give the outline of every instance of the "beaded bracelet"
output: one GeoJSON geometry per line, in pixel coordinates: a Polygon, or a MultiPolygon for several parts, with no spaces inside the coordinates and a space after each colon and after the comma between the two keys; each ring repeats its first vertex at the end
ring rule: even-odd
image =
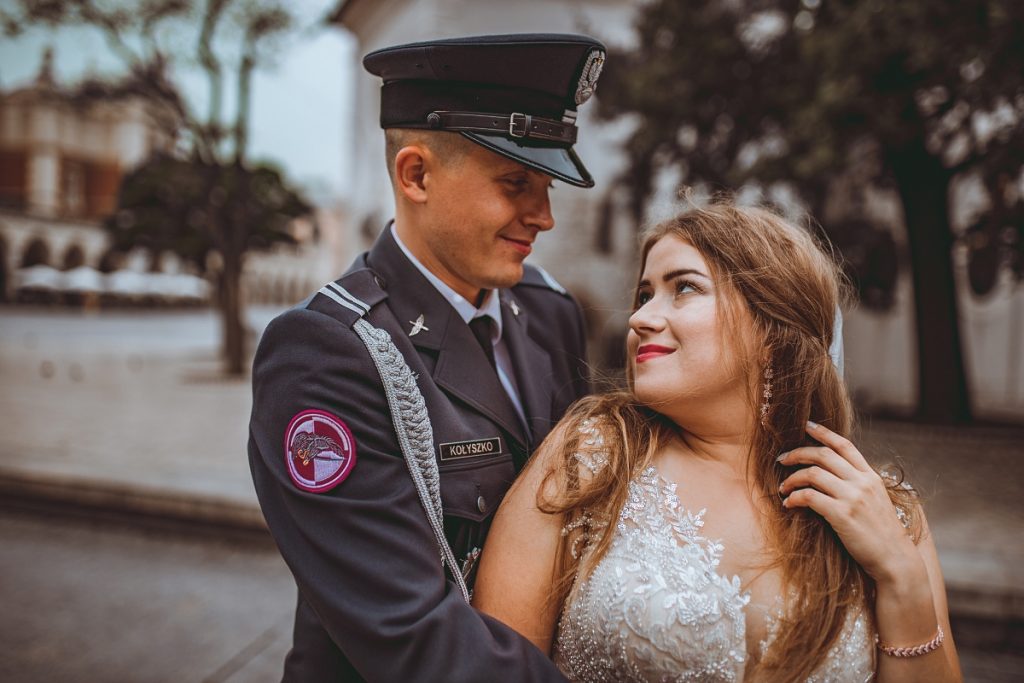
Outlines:
{"type": "Polygon", "coordinates": [[[928,642],[912,647],[895,647],[881,643],[878,636],[875,637],[876,646],[886,655],[894,657],[903,658],[914,657],[926,654],[935,650],[944,642],[944,632],[939,625],[936,635],[928,642]]]}

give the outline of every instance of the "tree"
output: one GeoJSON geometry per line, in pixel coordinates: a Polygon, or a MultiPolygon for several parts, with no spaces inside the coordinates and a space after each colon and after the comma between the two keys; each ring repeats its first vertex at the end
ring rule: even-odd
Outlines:
{"type": "Polygon", "coordinates": [[[265,249],[276,243],[295,243],[290,228],[295,219],[310,214],[311,208],[304,198],[288,187],[277,170],[264,164],[253,167],[238,164],[222,165],[158,155],[127,175],[121,184],[117,212],[105,222],[115,249],[126,250],[136,247],[145,247],[155,254],[170,250],[192,263],[202,272],[207,272],[213,254],[222,262],[215,271],[219,304],[227,319],[238,322],[225,339],[229,374],[241,374],[245,349],[240,306],[241,256],[250,251],[265,249]],[[232,253],[238,258],[225,258],[232,253]]]}
{"type": "Polygon", "coordinates": [[[290,239],[282,221],[310,213],[309,204],[286,185],[278,172],[266,167],[250,168],[247,158],[252,72],[270,58],[279,40],[293,29],[294,19],[282,5],[261,0],[149,0],[139,3],[117,3],[98,0],[20,0],[14,9],[0,11],[0,22],[9,36],[29,26],[89,26],[101,32],[111,50],[123,64],[126,73],[116,78],[86,80],[76,89],[78,102],[142,99],[149,113],[178,145],[180,159],[155,158],[124,180],[117,215],[106,223],[118,246],[148,246],[155,249],[184,249],[186,256],[205,268],[208,252],[217,254],[220,268],[216,280],[224,333],[224,353],[228,374],[243,374],[246,355],[240,284],[246,251],[290,239]],[[186,96],[178,78],[189,65],[189,57],[205,76],[208,92],[205,114],[197,111],[186,96]],[[224,99],[233,85],[235,106],[232,117],[225,115],[224,99]],[[182,52],[181,45],[191,45],[191,51],[182,52]]]}
{"type": "MultiPolygon", "coordinates": [[[[683,183],[717,188],[788,183],[818,218],[836,184],[892,188],[901,201],[910,255],[918,342],[918,417],[930,421],[967,421],[971,415],[958,323],[952,253],[955,238],[950,221],[950,188],[954,177],[970,174],[981,179],[990,206],[972,225],[972,267],[984,274],[1006,262],[1021,276],[1024,215],[1020,183],[1024,146],[1024,4],[1013,0],[912,0],[898,4],[880,0],[756,0],[685,2],[658,0],[641,6],[636,22],[637,48],[610,56],[598,112],[608,117],[632,114],[638,123],[627,145],[634,214],[639,218],[660,170],[678,169],[683,183]]],[[[894,260],[877,257],[885,242],[856,215],[823,227],[841,242],[859,242],[874,273],[871,286],[893,281],[894,260]]]]}

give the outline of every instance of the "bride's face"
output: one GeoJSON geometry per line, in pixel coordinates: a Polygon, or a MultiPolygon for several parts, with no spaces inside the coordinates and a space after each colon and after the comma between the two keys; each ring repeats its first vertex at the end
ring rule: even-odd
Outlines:
{"type": "Polygon", "coordinates": [[[639,400],[672,417],[677,409],[713,408],[723,400],[744,400],[747,385],[740,361],[752,334],[749,314],[739,302],[738,295],[717,286],[703,257],[693,246],[677,237],[669,235],[660,239],[649,251],[638,289],[636,309],[630,319],[627,340],[628,360],[633,364],[634,390],[639,400]],[[727,309],[736,312],[734,326],[728,325],[721,312],[727,309]]]}

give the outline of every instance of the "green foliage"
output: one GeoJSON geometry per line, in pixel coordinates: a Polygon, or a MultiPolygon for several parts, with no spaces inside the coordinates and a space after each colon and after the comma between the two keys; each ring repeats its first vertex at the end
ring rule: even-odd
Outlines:
{"type": "Polygon", "coordinates": [[[217,165],[158,155],[126,176],[120,189],[119,210],[105,222],[115,248],[126,250],[141,246],[156,252],[171,251],[205,270],[208,255],[213,252],[223,255],[267,248],[277,243],[294,243],[289,227],[292,220],[311,214],[311,207],[301,195],[287,186],[277,170],[265,165],[250,169],[236,165],[217,165]]]}
{"type": "Polygon", "coordinates": [[[985,244],[999,244],[1019,274],[1024,270],[1024,205],[1015,189],[1024,159],[1024,4],[1017,0],[913,0],[895,3],[883,0],[777,0],[681,2],[662,0],[641,6],[636,25],[637,49],[611,55],[601,89],[600,113],[608,118],[629,113],[639,121],[627,148],[632,163],[626,179],[633,188],[638,213],[659,169],[673,166],[682,172],[682,183],[720,188],[751,182],[792,181],[812,209],[819,212],[831,182],[842,176],[849,182],[892,187],[899,155],[916,146],[926,149],[950,177],[973,170],[981,175],[993,209],[978,217],[973,230],[986,232],[985,244]]]}

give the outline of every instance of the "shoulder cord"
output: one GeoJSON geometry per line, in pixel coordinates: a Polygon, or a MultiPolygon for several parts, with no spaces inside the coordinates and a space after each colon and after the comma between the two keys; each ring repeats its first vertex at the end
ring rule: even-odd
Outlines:
{"type": "Polygon", "coordinates": [[[439,546],[443,567],[446,563],[466,602],[470,603],[470,595],[464,579],[444,534],[443,517],[438,468],[434,457],[432,428],[423,397],[416,384],[415,377],[387,331],[375,327],[362,318],[355,322],[355,330],[367,349],[380,375],[392,416],[396,434],[416,489],[439,546]]]}

